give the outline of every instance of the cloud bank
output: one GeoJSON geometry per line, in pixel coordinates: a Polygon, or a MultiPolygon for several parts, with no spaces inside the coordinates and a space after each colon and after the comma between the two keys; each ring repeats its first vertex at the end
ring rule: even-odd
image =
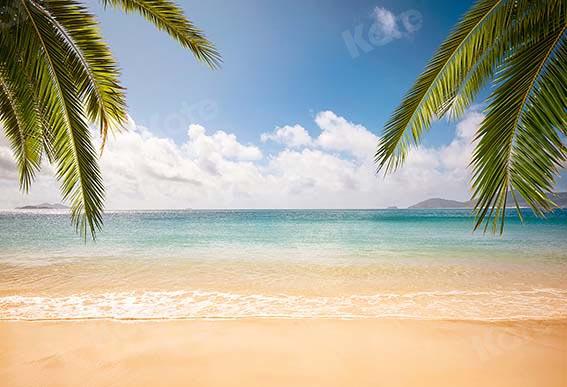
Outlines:
{"type": "MultiPolygon", "coordinates": [[[[259,143],[272,142],[279,148],[274,152],[266,154],[258,145],[241,143],[235,135],[221,130],[212,130],[196,124],[189,124],[185,141],[180,145],[130,121],[130,130],[110,140],[101,158],[101,165],[106,187],[107,209],[218,208],[375,208],[395,205],[403,207],[432,196],[460,199],[468,198],[469,172],[467,168],[472,150],[471,140],[484,115],[472,110],[457,124],[455,137],[451,143],[445,146],[430,148],[422,146],[412,150],[404,167],[387,178],[376,175],[373,159],[378,137],[366,128],[330,111],[322,111],[314,118],[319,132],[311,134],[299,124],[283,126],[261,135],[259,143]]],[[[19,194],[15,166],[6,139],[0,139],[0,208],[8,208],[31,203],[60,200],[57,183],[53,177],[53,168],[47,165],[42,170],[28,195],[19,194]]]]}

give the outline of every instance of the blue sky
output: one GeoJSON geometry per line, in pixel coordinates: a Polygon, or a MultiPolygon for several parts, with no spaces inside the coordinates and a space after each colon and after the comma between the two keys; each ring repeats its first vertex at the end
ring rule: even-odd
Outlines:
{"type": "MultiPolygon", "coordinates": [[[[180,141],[185,137],[186,123],[181,123],[180,116],[189,111],[200,124],[234,133],[243,142],[255,142],[260,134],[281,125],[300,123],[310,132],[314,131],[313,117],[318,111],[331,110],[363,125],[374,133],[379,133],[383,124],[450,29],[471,4],[467,1],[307,1],[184,1],[180,2],[187,14],[217,46],[225,59],[221,70],[210,71],[163,33],[157,31],[140,17],[133,15],[126,17],[116,10],[102,8],[99,1],[91,0],[87,3],[100,18],[104,35],[123,69],[122,80],[126,87],[130,112],[138,124],[152,127],[152,131],[180,141]],[[354,34],[356,26],[363,25],[364,37],[374,21],[373,10],[381,6],[396,15],[413,10],[421,14],[421,27],[412,34],[378,47],[355,58],[351,57],[343,36],[344,31],[354,34]],[[200,113],[199,105],[214,103],[214,114],[200,113]]],[[[451,141],[453,126],[440,124],[426,137],[426,144],[436,144],[451,141]]]]}

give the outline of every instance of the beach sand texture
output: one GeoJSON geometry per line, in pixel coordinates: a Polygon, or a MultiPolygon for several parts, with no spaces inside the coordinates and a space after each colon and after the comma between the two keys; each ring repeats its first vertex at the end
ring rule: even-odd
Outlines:
{"type": "Polygon", "coordinates": [[[19,321],[0,322],[0,381],[3,386],[315,386],[559,386],[567,386],[567,320],[545,321],[487,322],[405,320],[240,319],[213,321],[139,321],[131,322],[106,320],[29,322],[19,321]]]}

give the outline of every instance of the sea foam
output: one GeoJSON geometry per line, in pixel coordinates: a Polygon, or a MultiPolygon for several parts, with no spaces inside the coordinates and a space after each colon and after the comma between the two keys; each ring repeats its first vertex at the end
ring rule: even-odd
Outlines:
{"type": "Polygon", "coordinates": [[[97,294],[86,293],[57,297],[15,295],[0,297],[0,320],[91,319],[223,319],[250,318],[402,318],[419,319],[499,320],[567,318],[567,290],[561,289],[543,288],[523,291],[480,291],[417,292],[401,294],[389,293],[369,295],[353,295],[341,297],[304,296],[277,294],[267,295],[195,290],[189,291],[162,291],[116,292],[97,294]]]}

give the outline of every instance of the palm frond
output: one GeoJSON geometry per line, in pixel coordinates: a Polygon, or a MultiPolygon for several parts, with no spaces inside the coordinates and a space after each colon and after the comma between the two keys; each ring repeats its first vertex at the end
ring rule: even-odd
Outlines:
{"type": "Polygon", "coordinates": [[[172,1],[166,0],[101,0],[105,7],[109,5],[119,8],[128,13],[139,13],[159,29],[166,32],[175,39],[183,46],[191,51],[197,59],[206,63],[212,68],[216,68],[220,66],[222,60],[220,55],[214,46],[205,36],[184,14],[181,8],[172,1]]]}
{"type": "Polygon", "coordinates": [[[485,231],[491,222],[494,230],[503,231],[508,193],[517,191],[537,214],[541,214],[553,207],[553,202],[548,199],[546,193],[551,191],[559,168],[566,156],[566,149],[558,132],[559,128],[564,128],[567,94],[565,65],[566,61],[565,40],[565,18],[558,24],[552,25],[549,33],[540,34],[536,39],[533,34],[530,42],[514,51],[503,63],[497,75],[497,87],[490,97],[486,116],[477,135],[478,143],[473,156],[473,198],[476,202],[477,219],[475,229],[486,221],[485,231]]]}
{"type": "MultiPolygon", "coordinates": [[[[127,118],[124,91],[119,82],[119,70],[107,44],[103,41],[97,21],[78,0],[0,0],[0,8],[9,11],[0,13],[3,23],[3,29],[0,35],[0,122],[10,141],[19,168],[21,188],[26,192],[41,163],[42,154],[46,154],[50,163],[56,166],[63,199],[71,203],[71,221],[85,238],[89,231],[93,238],[102,224],[104,190],[96,152],[91,139],[89,124],[95,122],[100,128],[103,147],[109,130],[120,129],[127,118]]],[[[170,0],[101,0],[105,6],[111,5],[127,12],[137,12],[173,37],[192,52],[198,59],[216,68],[222,60],[215,48],[185,16],[180,7],[170,0]]]]}
{"type": "Polygon", "coordinates": [[[491,220],[495,231],[499,223],[502,233],[506,206],[509,197],[517,203],[517,194],[521,195],[537,214],[541,215],[554,206],[546,194],[552,190],[560,166],[565,160],[565,137],[567,103],[565,39],[567,4],[564,0],[478,0],[450,34],[387,123],[375,156],[379,171],[391,172],[402,165],[409,149],[419,143],[424,132],[434,120],[444,115],[454,119],[460,117],[490,79],[494,81],[496,89],[490,97],[485,119],[475,139],[478,143],[473,156],[473,198],[476,202],[477,221],[475,229],[486,220],[485,231],[491,220]]]}
{"type": "Polygon", "coordinates": [[[429,128],[432,122],[447,111],[458,87],[483,54],[490,48],[497,37],[503,33],[515,14],[514,9],[518,7],[515,2],[500,0],[480,0],[471,8],[443,43],[426,68],[387,123],[375,157],[379,170],[384,169],[387,174],[401,166],[410,147],[418,144],[425,130],[429,128]]]}
{"type": "Polygon", "coordinates": [[[59,33],[50,16],[44,12],[35,1],[21,0],[23,10],[26,12],[26,18],[19,24],[14,39],[18,44],[24,66],[36,77],[42,109],[52,141],[53,156],[57,166],[57,176],[60,181],[63,198],[71,203],[71,217],[73,223],[84,237],[89,231],[93,238],[102,223],[102,217],[104,190],[98,164],[96,152],[91,141],[87,118],[84,112],[84,105],[71,74],[79,71],[77,62],[70,60],[75,54],[69,42],[59,33]]]}
{"type": "MultiPolygon", "coordinates": [[[[31,80],[31,76],[22,68],[23,60],[19,56],[17,42],[13,38],[12,31],[5,31],[8,33],[0,35],[0,120],[10,143],[18,168],[20,190],[27,192],[33,179],[41,164],[43,144],[42,123],[38,105],[38,101],[31,80]]],[[[19,14],[14,16],[19,18],[19,14]]]]}
{"type": "Polygon", "coordinates": [[[30,88],[22,87],[15,87],[8,77],[9,71],[6,63],[0,63],[0,122],[4,129],[11,146],[18,168],[20,189],[27,192],[32,181],[41,164],[42,152],[42,143],[41,132],[38,133],[37,116],[33,102],[33,98],[28,92],[30,88]]]}
{"type": "Polygon", "coordinates": [[[514,15],[509,18],[510,22],[502,33],[497,36],[492,44],[484,48],[471,68],[464,70],[464,75],[457,86],[454,95],[448,103],[446,111],[450,119],[455,120],[461,117],[474,100],[482,88],[490,81],[498,67],[510,52],[516,48],[530,43],[533,38],[550,32],[550,27],[559,23],[563,19],[566,8],[565,0],[549,0],[538,2],[525,1],[515,3],[511,11],[514,15]]]}
{"type": "Polygon", "coordinates": [[[53,25],[61,39],[65,39],[69,48],[75,53],[69,60],[75,61],[74,67],[78,70],[71,74],[75,79],[78,95],[85,100],[89,120],[98,124],[101,134],[103,148],[106,141],[108,130],[119,130],[127,120],[125,97],[118,78],[119,74],[117,65],[107,44],[103,41],[97,21],[84,7],[74,0],[52,0],[36,5],[38,9],[51,16],[53,25]]]}

